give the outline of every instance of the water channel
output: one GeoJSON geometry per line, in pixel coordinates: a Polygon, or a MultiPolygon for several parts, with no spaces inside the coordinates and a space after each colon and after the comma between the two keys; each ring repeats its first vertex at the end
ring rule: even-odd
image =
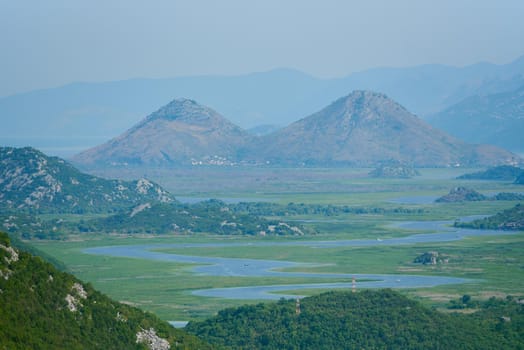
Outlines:
{"type": "Polygon", "coordinates": [[[451,222],[445,221],[397,222],[394,227],[417,231],[430,231],[434,233],[422,233],[398,238],[325,241],[304,241],[237,243],[166,244],[160,244],[96,247],[84,249],[84,253],[117,257],[136,258],[160,261],[166,261],[195,264],[192,270],[195,274],[217,276],[256,277],[279,277],[284,278],[305,277],[319,279],[319,283],[256,286],[248,286],[232,288],[217,288],[193,291],[193,295],[234,299],[275,299],[296,297],[296,295],[276,294],[274,292],[304,289],[316,289],[351,288],[353,283],[322,283],[320,279],[337,278],[357,279],[359,288],[410,288],[430,287],[440,285],[465,283],[469,281],[461,278],[440,276],[365,274],[321,273],[285,272],[280,270],[288,268],[305,267],[315,265],[289,261],[254,259],[197,256],[167,253],[155,251],[159,249],[205,247],[211,247],[216,248],[238,246],[302,246],[314,248],[372,246],[410,245],[420,243],[432,243],[459,240],[469,236],[484,236],[489,235],[512,234],[507,231],[478,230],[455,228],[450,226],[451,222]]]}

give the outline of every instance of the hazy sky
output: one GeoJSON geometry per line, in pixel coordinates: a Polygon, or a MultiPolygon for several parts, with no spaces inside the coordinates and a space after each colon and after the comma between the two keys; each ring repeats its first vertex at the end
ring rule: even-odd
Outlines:
{"type": "Polygon", "coordinates": [[[346,0],[263,0],[259,1],[239,0],[136,1],[88,0],[0,0],[0,96],[79,81],[102,81],[144,77],[171,77],[185,75],[220,74],[238,74],[281,67],[295,68],[319,77],[345,76],[349,73],[379,66],[405,66],[429,63],[437,63],[461,66],[482,61],[505,64],[524,54],[524,0],[365,0],[356,1],[346,0]]]}

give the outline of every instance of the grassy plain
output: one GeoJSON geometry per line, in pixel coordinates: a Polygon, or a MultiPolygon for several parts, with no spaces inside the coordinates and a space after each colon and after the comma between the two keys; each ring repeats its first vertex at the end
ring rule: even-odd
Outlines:
{"type": "MultiPolygon", "coordinates": [[[[455,180],[456,176],[472,171],[468,169],[421,169],[422,176],[411,179],[373,179],[366,176],[369,169],[326,169],[244,168],[238,169],[205,168],[200,169],[161,171],[157,169],[146,174],[126,173],[126,177],[148,176],[179,196],[211,198],[241,198],[247,200],[267,200],[285,204],[289,202],[363,207],[423,209],[421,213],[392,213],[377,215],[355,215],[286,217],[282,220],[306,220],[319,234],[306,237],[227,237],[212,234],[188,236],[161,235],[157,236],[115,236],[92,234],[73,237],[66,242],[46,241],[32,243],[38,248],[63,262],[72,273],[115,299],[133,304],[152,312],[167,320],[191,320],[204,318],[227,306],[245,304],[246,300],[231,300],[198,297],[191,294],[193,290],[211,288],[274,284],[331,282],[344,281],[340,279],[324,279],[260,277],[220,277],[197,275],[191,272],[191,265],[177,263],[88,255],[81,252],[86,247],[113,245],[159,243],[251,242],[265,241],[328,240],[366,238],[385,239],[414,233],[389,226],[391,222],[423,220],[453,220],[462,216],[485,214],[489,215],[513,206],[516,202],[490,201],[463,203],[437,204],[417,198],[442,196],[455,186],[466,186],[483,193],[510,192],[523,192],[524,188],[505,182],[455,180]],[[405,204],[394,200],[401,197],[408,198],[405,204]]],[[[308,272],[414,274],[463,277],[474,280],[466,284],[404,290],[407,294],[431,305],[440,306],[464,294],[485,298],[491,296],[524,295],[524,232],[511,235],[499,235],[487,237],[474,237],[452,242],[395,246],[314,248],[295,246],[273,246],[169,249],[165,251],[181,254],[207,256],[283,260],[320,264],[300,269],[308,272]],[[449,257],[449,263],[426,267],[412,262],[415,257],[427,251],[437,251],[449,257]]],[[[300,294],[319,293],[319,290],[301,291],[300,294]]]]}

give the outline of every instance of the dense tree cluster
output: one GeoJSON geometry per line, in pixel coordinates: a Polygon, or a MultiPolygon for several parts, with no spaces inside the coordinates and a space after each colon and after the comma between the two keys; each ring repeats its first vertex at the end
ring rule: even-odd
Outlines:
{"type": "Polygon", "coordinates": [[[215,317],[202,322],[191,323],[185,328],[190,332],[201,337],[211,343],[234,349],[496,349],[515,349],[524,346],[522,330],[524,325],[524,307],[514,301],[503,302],[481,311],[477,315],[445,314],[427,308],[418,303],[390,290],[379,291],[343,292],[331,292],[301,300],[298,314],[295,300],[282,300],[276,303],[268,303],[223,310],[215,317]]]}
{"type": "Polygon", "coordinates": [[[309,231],[298,224],[288,224],[278,220],[269,220],[262,217],[248,213],[235,212],[226,204],[217,200],[210,200],[191,205],[164,203],[155,204],[135,213],[126,212],[105,218],[81,222],[77,227],[80,232],[114,232],[137,233],[209,233],[225,235],[255,235],[259,234],[278,235],[302,235],[309,231]]]}
{"type": "Polygon", "coordinates": [[[515,207],[508,209],[489,217],[476,220],[469,222],[455,222],[455,227],[471,228],[478,229],[489,229],[512,230],[524,230],[524,206],[519,203],[515,207]]]}
{"type": "Polygon", "coordinates": [[[524,169],[508,165],[492,167],[484,171],[466,174],[459,176],[458,179],[464,179],[487,180],[512,181],[514,181],[519,177],[524,175],[524,169]]]}
{"type": "Polygon", "coordinates": [[[495,201],[515,201],[524,200],[524,195],[519,193],[501,192],[496,194],[492,196],[487,196],[480,193],[472,189],[461,186],[451,189],[449,193],[435,200],[435,202],[440,203],[446,203],[474,201],[484,201],[488,200],[495,201]]]}
{"type": "Polygon", "coordinates": [[[344,205],[331,205],[313,204],[295,203],[291,202],[286,205],[276,203],[264,202],[243,202],[229,206],[234,212],[243,212],[255,215],[266,216],[277,216],[282,217],[300,215],[312,215],[331,216],[347,214],[420,214],[424,212],[424,209],[415,209],[399,207],[395,208],[371,207],[355,207],[344,205]]]}

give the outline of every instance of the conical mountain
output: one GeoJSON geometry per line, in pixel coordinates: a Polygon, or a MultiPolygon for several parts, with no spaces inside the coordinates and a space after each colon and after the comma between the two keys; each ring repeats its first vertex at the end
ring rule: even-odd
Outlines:
{"type": "Polygon", "coordinates": [[[120,136],[105,143],[74,156],[73,161],[85,165],[145,165],[162,166],[192,164],[210,164],[217,163],[226,164],[236,161],[238,148],[246,144],[251,137],[247,132],[227,120],[215,111],[192,100],[186,99],[176,99],[149,116],[120,136]]]}
{"type": "Polygon", "coordinates": [[[336,165],[373,166],[394,161],[420,166],[483,165],[506,164],[519,159],[515,155],[497,147],[486,145],[469,145],[439,130],[432,127],[397,103],[383,94],[366,91],[355,91],[349,95],[339,99],[320,111],[296,122],[262,139],[247,152],[272,163],[279,163],[313,165],[336,165]]]}

